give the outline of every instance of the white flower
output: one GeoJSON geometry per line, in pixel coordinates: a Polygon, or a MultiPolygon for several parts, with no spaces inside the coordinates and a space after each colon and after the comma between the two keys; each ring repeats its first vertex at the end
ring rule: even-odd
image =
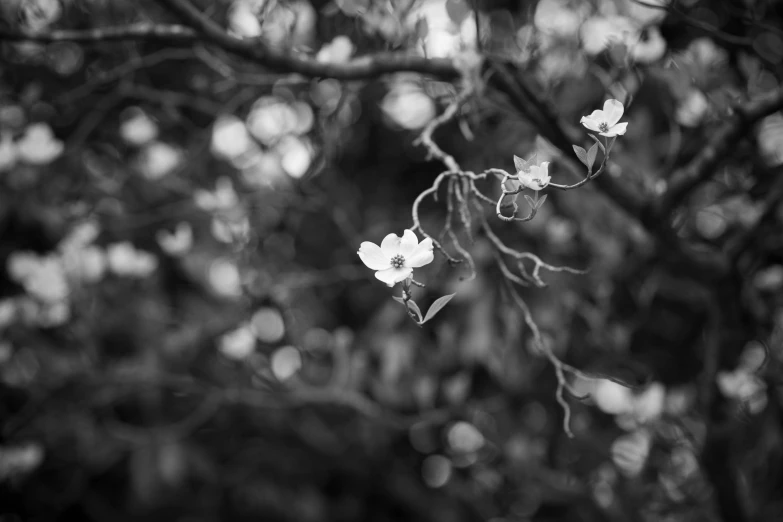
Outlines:
{"type": "Polygon", "coordinates": [[[624,135],[626,131],[627,123],[618,123],[624,112],[624,108],[622,103],[614,99],[605,101],[603,110],[596,110],[588,116],[583,116],[580,123],[590,130],[597,132],[603,136],[612,137],[619,135],[624,135]]]}
{"type": "Polygon", "coordinates": [[[433,245],[431,238],[426,238],[419,243],[415,234],[410,230],[405,230],[402,238],[393,233],[386,236],[380,246],[370,242],[362,242],[358,254],[365,265],[371,269],[376,270],[376,278],[391,287],[411,276],[414,268],[418,268],[430,263],[434,260],[433,245]]]}
{"type": "Polygon", "coordinates": [[[551,178],[548,174],[548,168],[549,162],[542,162],[539,166],[533,165],[524,170],[517,173],[517,177],[522,186],[537,191],[539,191],[546,187],[550,182],[551,178]]]}

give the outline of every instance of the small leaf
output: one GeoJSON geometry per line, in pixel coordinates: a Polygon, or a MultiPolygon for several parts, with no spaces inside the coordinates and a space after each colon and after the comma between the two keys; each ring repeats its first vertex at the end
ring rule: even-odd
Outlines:
{"type": "Polygon", "coordinates": [[[416,303],[411,298],[406,302],[403,298],[394,296],[393,297],[394,300],[404,305],[411,311],[415,314],[419,323],[421,323],[422,313],[420,309],[416,303]]]}
{"type": "Polygon", "coordinates": [[[612,151],[610,150],[612,149],[616,139],[616,136],[610,138],[607,149],[607,154],[612,151]]]}
{"type": "Polygon", "coordinates": [[[515,168],[517,172],[523,171],[527,169],[527,162],[523,159],[514,155],[514,162],[515,168]]]}
{"type": "Polygon", "coordinates": [[[597,144],[595,144],[588,150],[587,155],[587,161],[586,165],[591,172],[594,164],[597,154],[597,144]]]}
{"type": "Polygon", "coordinates": [[[427,322],[433,318],[456,294],[456,293],[443,296],[434,301],[430,307],[423,321],[421,321],[422,324],[427,322]]]}
{"type": "Polygon", "coordinates": [[[593,134],[589,134],[589,135],[596,143],[601,149],[605,154],[606,152],[606,150],[603,143],[595,136],[593,134]]]}
{"type": "Polygon", "coordinates": [[[539,200],[535,208],[539,208],[543,205],[549,195],[545,194],[539,200]]]}
{"type": "Polygon", "coordinates": [[[446,12],[454,24],[459,26],[468,16],[471,12],[471,8],[468,4],[466,0],[446,0],[446,12]]]}
{"type": "Polygon", "coordinates": [[[536,208],[536,204],[532,197],[529,197],[531,196],[525,194],[524,196],[531,208],[536,208]]]}
{"type": "Polygon", "coordinates": [[[573,148],[579,160],[589,168],[588,161],[588,157],[586,152],[584,148],[581,147],[576,145],[572,145],[573,148]]]}

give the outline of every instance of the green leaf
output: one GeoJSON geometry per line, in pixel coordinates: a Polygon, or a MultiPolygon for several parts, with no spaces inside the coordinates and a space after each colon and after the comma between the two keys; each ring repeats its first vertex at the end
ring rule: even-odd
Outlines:
{"type": "Polygon", "coordinates": [[[587,153],[584,148],[581,147],[576,145],[572,145],[573,148],[579,160],[589,168],[588,162],[588,158],[587,153]]]}
{"type": "Polygon", "coordinates": [[[439,298],[431,305],[423,321],[421,321],[422,324],[427,322],[433,318],[457,293],[452,294],[446,295],[439,298]]]}
{"type": "Polygon", "coordinates": [[[597,154],[597,144],[595,144],[588,150],[587,155],[587,161],[586,165],[592,172],[593,165],[594,165],[597,154]]]}
{"type": "Polygon", "coordinates": [[[532,197],[528,196],[530,195],[525,194],[524,196],[531,208],[536,208],[536,204],[532,197]]]}
{"type": "Polygon", "coordinates": [[[470,14],[472,10],[466,0],[446,0],[446,11],[449,17],[455,25],[460,25],[470,14]]]}
{"type": "Polygon", "coordinates": [[[543,205],[549,195],[545,194],[539,200],[535,208],[539,208],[543,205]]]}

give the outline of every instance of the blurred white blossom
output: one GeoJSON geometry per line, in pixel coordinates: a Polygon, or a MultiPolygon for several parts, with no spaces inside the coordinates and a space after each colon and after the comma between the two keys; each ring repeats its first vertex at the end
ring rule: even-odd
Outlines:
{"type": "Polygon", "coordinates": [[[157,231],[156,238],[159,245],[163,251],[172,256],[179,257],[189,252],[193,245],[193,231],[191,225],[186,222],[179,222],[174,231],[169,231],[162,229],[157,231]]]}
{"type": "Polygon", "coordinates": [[[45,123],[36,123],[28,126],[25,133],[17,143],[17,148],[18,158],[25,163],[32,165],[45,165],[50,163],[62,154],[64,147],[63,142],[57,139],[54,135],[50,126],[45,123]]]}
{"type": "Polygon", "coordinates": [[[144,111],[138,107],[132,107],[124,110],[121,116],[120,135],[127,144],[134,146],[142,146],[157,138],[158,134],[158,124],[144,111]]]}
{"type": "Polygon", "coordinates": [[[384,98],[381,105],[385,116],[401,127],[410,130],[421,129],[435,117],[436,110],[433,100],[417,86],[411,83],[404,82],[395,84],[384,98]]]}
{"type": "Polygon", "coordinates": [[[181,163],[183,159],[183,155],[181,151],[169,144],[158,141],[153,141],[145,145],[140,152],[139,159],[139,167],[142,173],[147,179],[154,180],[159,180],[174,171],[181,163]]]}
{"type": "Polygon", "coordinates": [[[35,470],[43,461],[45,453],[43,447],[37,443],[27,443],[18,445],[0,446],[0,482],[4,481],[17,476],[27,474],[35,470]]]}
{"type": "Polygon", "coordinates": [[[701,90],[695,88],[690,90],[684,99],[678,105],[675,116],[675,120],[681,125],[688,127],[695,127],[702,121],[710,106],[709,101],[701,90]]]}
{"type": "Polygon", "coordinates": [[[292,346],[284,346],[274,352],[271,359],[271,369],[277,379],[284,382],[298,372],[302,365],[302,359],[300,351],[296,348],[292,346]]]}
{"type": "Polygon", "coordinates": [[[342,63],[349,61],[355,49],[355,48],[349,37],[342,35],[338,35],[329,43],[323,45],[315,57],[319,62],[342,63]]]}
{"type": "Polygon", "coordinates": [[[157,268],[158,262],[157,258],[152,254],[142,250],[136,249],[132,243],[126,241],[112,244],[107,247],[108,264],[111,271],[117,275],[129,277],[144,278],[148,276],[157,268]]]}
{"type": "Polygon", "coordinates": [[[217,294],[227,297],[239,297],[242,293],[242,284],[239,269],[235,263],[227,259],[222,258],[214,261],[210,266],[208,276],[210,284],[217,294]]]}
{"type": "Polygon", "coordinates": [[[43,30],[58,21],[62,14],[62,6],[60,0],[24,0],[20,5],[18,16],[20,23],[25,30],[35,33],[43,30]]]}
{"type": "Polygon", "coordinates": [[[238,117],[231,115],[220,115],[213,125],[211,141],[211,151],[216,156],[230,161],[244,154],[253,147],[254,144],[244,123],[238,117]]]}
{"type": "Polygon", "coordinates": [[[256,340],[254,335],[248,324],[244,324],[234,330],[226,333],[221,336],[218,346],[221,353],[228,358],[236,360],[243,360],[252,354],[255,348],[255,344],[256,340]]]}
{"type": "Polygon", "coordinates": [[[69,289],[62,264],[58,258],[52,255],[40,257],[31,252],[19,251],[11,253],[7,261],[8,274],[17,282],[23,285],[26,291],[32,296],[42,301],[49,302],[56,302],[65,299],[69,293],[69,289]]]}
{"type": "Polygon", "coordinates": [[[203,210],[210,212],[230,210],[238,205],[239,199],[237,194],[234,189],[231,179],[227,177],[221,177],[216,180],[215,191],[208,191],[203,189],[199,189],[194,192],[194,199],[197,206],[203,210]]]}
{"type": "Polygon", "coordinates": [[[769,166],[777,166],[783,164],[783,115],[779,112],[775,113],[763,119],[758,127],[758,135],[759,147],[762,153],[764,159],[769,166]]]}
{"type": "Polygon", "coordinates": [[[598,54],[611,45],[618,44],[629,46],[638,41],[639,33],[639,29],[637,25],[629,19],[622,16],[599,16],[590,18],[583,23],[580,32],[583,50],[588,54],[593,55],[598,54]]]}

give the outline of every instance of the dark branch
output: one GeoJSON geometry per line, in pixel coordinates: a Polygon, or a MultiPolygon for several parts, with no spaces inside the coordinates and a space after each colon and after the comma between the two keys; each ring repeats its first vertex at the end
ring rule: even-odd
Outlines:
{"type": "Polygon", "coordinates": [[[345,80],[371,78],[394,72],[416,72],[435,76],[447,80],[459,77],[459,72],[450,59],[430,59],[403,53],[380,53],[357,58],[350,62],[342,64],[320,62],[310,57],[296,56],[273,49],[256,39],[239,39],[228,34],[223,28],[200,12],[187,0],[160,0],[164,5],[186,23],[204,35],[207,40],[225,50],[274,70],[305,75],[311,77],[328,77],[345,80]]]}
{"type": "Polygon", "coordinates": [[[783,89],[779,88],[756,100],[737,107],[734,116],[713,134],[712,138],[704,146],[696,157],[686,166],[673,174],[671,182],[668,189],[661,198],[658,207],[657,214],[663,219],[672,211],[697,187],[712,176],[716,167],[723,159],[734,151],[734,145],[759,120],[783,108],[783,89]]]}
{"type": "Polygon", "coordinates": [[[198,41],[198,34],[192,29],[185,26],[142,23],[130,25],[82,30],[55,30],[44,32],[37,32],[13,31],[0,29],[0,41],[22,41],[46,43],[65,41],[79,43],[98,43],[114,41],[142,40],[149,41],[162,41],[168,43],[189,45],[198,41]]]}

